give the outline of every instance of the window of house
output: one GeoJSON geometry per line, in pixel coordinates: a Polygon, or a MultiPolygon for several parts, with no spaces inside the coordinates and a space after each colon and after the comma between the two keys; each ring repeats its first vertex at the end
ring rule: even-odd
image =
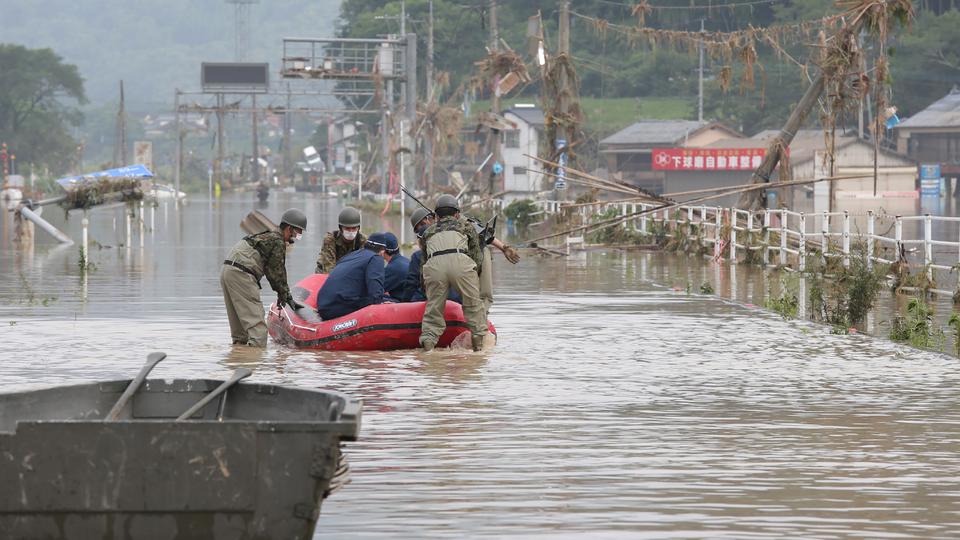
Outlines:
{"type": "Polygon", "coordinates": [[[516,176],[522,176],[526,175],[526,170],[524,167],[516,166],[514,167],[513,168],[513,174],[516,176]]]}
{"type": "Polygon", "coordinates": [[[520,134],[519,130],[508,130],[504,132],[504,144],[506,148],[519,148],[520,146],[519,136],[520,134]]]}

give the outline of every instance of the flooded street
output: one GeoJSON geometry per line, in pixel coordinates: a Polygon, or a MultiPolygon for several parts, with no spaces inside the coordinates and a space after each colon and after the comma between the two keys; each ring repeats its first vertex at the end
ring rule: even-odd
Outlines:
{"type": "MultiPolygon", "coordinates": [[[[207,201],[195,201],[180,211],[162,206],[143,215],[148,230],[141,250],[135,224],[132,248],[121,247],[124,217],[120,208],[90,212],[91,237],[106,248],[90,250],[96,269],[80,279],[77,246],[54,249],[40,230],[34,254],[17,254],[6,237],[0,245],[0,390],[134,376],[149,351],[166,351],[169,357],[153,374],[159,377],[225,377],[238,365],[254,369],[253,381],[338,389],[365,400],[361,440],[347,446],[354,481],[323,504],[316,538],[443,538],[492,537],[555,538],[955,538],[960,536],[960,366],[956,359],[861,335],[835,336],[825,326],[783,319],[745,303],[763,287],[752,280],[731,280],[731,267],[660,253],[593,252],[546,260],[528,254],[516,267],[495,256],[496,302],[490,316],[500,335],[495,349],[477,354],[457,351],[360,353],[302,352],[271,344],[266,352],[232,347],[218,277],[226,252],[242,235],[237,223],[253,206],[251,193],[218,202],[211,216],[207,201]],[[708,280],[740,303],[670,288],[708,280]]],[[[302,206],[311,223],[286,264],[292,284],[312,270],[324,231],[335,228],[337,201],[274,192],[264,213],[276,220],[286,207],[302,206]]],[[[47,208],[44,215],[78,240],[81,216],[47,208]]],[[[366,212],[363,230],[399,227],[399,216],[383,222],[366,212]]],[[[276,299],[264,280],[264,301],[276,299]]]]}

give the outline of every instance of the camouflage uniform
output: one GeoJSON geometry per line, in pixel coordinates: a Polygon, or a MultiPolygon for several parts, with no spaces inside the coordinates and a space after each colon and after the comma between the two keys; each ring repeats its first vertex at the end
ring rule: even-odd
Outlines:
{"type": "Polygon", "coordinates": [[[221,273],[221,285],[234,344],[243,344],[260,347],[266,347],[267,335],[263,306],[260,296],[260,280],[265,276],[281,302],[289,305],[292,301],[285,268],[286,245],[279,231],[273,230],[245,237],[234,246],[224,263],[221,273]]]}
{"type": "Polygon", "coordinates": [[[421,270],[427,299],[421,330],[420,343],[436,344],[446,328],[444,313],[448,292],[451,286],[461,294],[463,301],[463,311],[468,326],[474,338],[483,337],[488,330],[484,312],[484,306],[480,296],[479,272],[483,262],[483,247],[474,227],[465,220],[450,216],[442,218],[425,231],[423,238],[425,261],[421,270]]]}
{"type": "Polygon", "coordinates": [[[347,254],[363,247],[366,241],[366,238],[360,231],[352,242],[343,238],[342,233],[339,229],[328,233],[324,238],[321,250],[318,257],[315,273],[324,273],[329,274],[333,269],[341,258],[347,254]]]}

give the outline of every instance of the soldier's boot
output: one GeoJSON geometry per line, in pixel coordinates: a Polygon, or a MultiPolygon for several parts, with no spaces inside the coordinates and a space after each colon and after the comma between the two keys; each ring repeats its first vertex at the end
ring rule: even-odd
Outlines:
{"type": "Polygon", "coordinates": [[[473,351],[478,352],[482,350],[483,346],[484,336],[482,335],[472,335],[471,340],[473,351]]]}
{"type": "Polygon", "coordinates": [[[424,352],[428,352],[432,351],[435,347],[435,343],[431,341],[425,341],[421,343],[421,346],[424,352]]]}

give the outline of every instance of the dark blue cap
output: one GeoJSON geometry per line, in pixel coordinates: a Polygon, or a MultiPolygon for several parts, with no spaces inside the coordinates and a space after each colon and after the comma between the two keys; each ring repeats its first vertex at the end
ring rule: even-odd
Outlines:
{"type": "Polygon", "coordinates": [[[377,232],[372,234],[367,238],[366,242],[366,246],[373,246],[379,248],[386,248],[386,239],[384,233],[380,232],[377,232]]]}
{"type": "Polygon", "coordinates": [[[386,251],[391,254],[399,253],[399,245],[397,237],[391,232],[385,232],[384,235],[386,247],[386,251]]]}

